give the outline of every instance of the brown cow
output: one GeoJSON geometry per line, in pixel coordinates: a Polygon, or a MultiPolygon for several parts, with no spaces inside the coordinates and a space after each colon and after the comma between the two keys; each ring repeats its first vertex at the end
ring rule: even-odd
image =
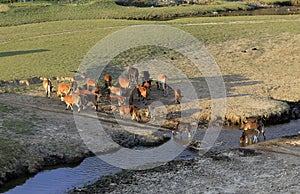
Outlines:
{"type": "Polygon", "coordinates": [[[45,89],[46,95],[48,97],[50,97],[52,90],[53,86],[51,80],[47,78],[45,78],[42,84],[44,89],[45,89]]]}
{"type": "Polygon", "coordinates": [[[120,87],[123,88],[129,88],[130,84],[130,80],[126,78],[120,78],[118,79],[120,87]]]}
{"type": "Polygon", "coordinates": [[[177,135],[179,133],[181,138],[181,136],[183,132],[187,132],[188,133],[188,137],[190,138],[192,133],[197,129],[198,125],[196,122],[191,123],[187,123],[178,121],[175,127],[175,128],[172,132],[173,135],[177,135]]]}
{"type": "Polygon", "coordinates": [[[174,92],[175,100],[175,104],[178,104],[176,103],[180,104],[181,96],[182,98],[181,94],[181,90],[179,89],[175,89],[174,92]]]}
{"type": "Polygon", "coordinates": [[[136,86],[139,96],[143,98],[144,101],[145,99],[147,104],[147,100],[148,94],[147,88],[144,87],[139,84],[136,85],[136,86]]]}
{"type": "Polygon", "coordinates": [[[141,119],[141,118],[138,114],[138,107],[133,105],[121,105],[119,108],[120,117],[123,119],[125,115],[131,115],[131,119],[133,120],[136,119],[138,121],[142,120],[141,119]]]}
{"type": "Polygon", "coordinates": [[[245,118],[241,123],[240,130],[244,130],[245,131],[255,129],[259,132],[258,136],[259,138],[260,134],[262,134],[264,138],[264,140],[266,139],[265,134],[263,120],[263,118],[259,117],[248,117],[250,118],[245,118]]]}
{"type": "Polygon", "coordinates": [[[57,92],[57,96],[60,96],[64,94],[66,95],[67,93],[68,95],[71,89],[71,86],[68,84],[63,83],[59,83],[58,85],[57,92]]]}
{"type": "Polygon", "coordinates": [[[113,84],[111,84],[112,80],[112,77],[108,74],[107,73],[104,77],[105,88],[107,88],[113,84]]]}
{"type": "Polygon", "coordinates": [[[240,143],[242,146],[249,145],[254,144],[252,143],[257,143],[258,141],[258,137],[260,133],[259,130],[255,129],[250,129],[248,130],[244,130],[241,137],[240,138],[240,143]]]}
{"type": "Polygon", "coordinates": [[[66,109],[67,109],[67,111],[70,106],[71,110],[73,110],[73,106],[74,104],[78,107],[78,111],[79,113],[82,105],[82,104],[80,96],[78,94],[74,94],[70,95],[71,94],[67,94],[62,96],[61,97],[61,101],[65,102],[67,106],[66,109]]]}
{"type": "Polygon", "coordinates": [[[126,97],[115,95],[110,94],[109,98],[112,103],[116,101],[117,101],[118,105],[120,106],[125,102],[126,98],[126,97]]]}

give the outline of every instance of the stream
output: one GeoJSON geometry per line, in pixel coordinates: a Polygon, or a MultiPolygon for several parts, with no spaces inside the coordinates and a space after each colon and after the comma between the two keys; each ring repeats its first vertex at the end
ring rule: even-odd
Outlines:
{"type": "MultiPolygon", "coordinates": [[[[75,187],[81,187],[86,184],[90,184],[96,181],[102,176],[113,174],[120,172],[122,169],[110,165],[101,160],[97,157],[90,157],[83,160],[79,165],[75,166],[61,167],[54,169],[45,170],[32,177],[21,178],[20,180],[14,180],[7,184],[6,188],[2,188],[0,191],[8,194],[23,193],[63,193],[75,187]]],[[[213,147],[211,151],[218,151],[227,149],[240,147],[239,142],[239,138],[243,132],[236,128],[224,127],[221,131],[216,142],[221,142],[220,146],[213,147]]],[[[293,120],[288,123],[270,126],[265,127],[267,140],[273,139],[285,136],[297,135],[300,131],[300,120],[293,120]]],[[[197,157],[196,153],[186,150],[185,150],[174,160],[182,160],[197,157]]],[[[147,149],[146,147],[141,149],[147,149]]]]}

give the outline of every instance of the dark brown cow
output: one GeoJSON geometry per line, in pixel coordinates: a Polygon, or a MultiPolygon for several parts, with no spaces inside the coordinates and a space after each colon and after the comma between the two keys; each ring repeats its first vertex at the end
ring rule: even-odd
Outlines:
{"type": "Polygon", "coordinates": [[[150,75],[149,71],[141,71],[141,74],[142,82],[146,82],[146,81],[150,80],[150,75]]]}
{"type": "Polygon", "coordinates": [[[138,69],[133,67],[129,67],[128,72],[128,76],[131,83],[133,83],[137,84],[138,82],[138,78],[139,74],[138,69]]]}

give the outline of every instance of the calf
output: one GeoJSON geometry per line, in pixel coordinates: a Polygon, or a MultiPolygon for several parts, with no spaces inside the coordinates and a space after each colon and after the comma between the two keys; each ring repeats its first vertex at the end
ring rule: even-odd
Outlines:
{"type": "Polygon", "coordinates": [[[183,132],[187,132],[188,133],[188,137],[190,138],[192,133],[197,129],[198,125],[196,122],[190,123],[186,123],[178,121],[175,127],[175,128],[172,132],[173,135],[177,135],[179,133],[181,138],[181,136],[183,132]]]}
{"type": "Polygon", "coordinates": [[[160,74],[159,76],[158,74],[156,85],[157,83],[157,89],[159,90],[161,87],[163,90],[163,94],[164,96],[168,96],[168,87],[166,83],[167,79],[167,76],[164,74],[160,74]]]}
{"type": "Polygon", "coordinates": [[[53,87],[51,80],[47,78],[45,78],[42,84],[44,89],[45,89],[46,95],[48,97],[50,97],[53,87]]]}
{"type": "Polygon", "coordinates": [[[133,120],[136,119],[138,121],[142,120],[141,119],[139,114],[138,116],[138,107],[137,107],[133,105],[121,105],[119,108],[120,117],[123,119],[125,115],[131,115],[131,119],[133,120]]]}
{"type": "Polygon", "coordinates": [[[138,69],[133,67],[129,67],[128,71],[128,75],[130,82],[134,82],[136,85],[138,82],[138,78],[139,74],[138,69]]]}
{"type": "Polygon", "coordinates": [[[57,92],[57,96],[59,96],[69,94],[70,90],[71,90],[71,86],[68,84],[63,83],[59,83],[58,85],[57,92]]]}
{"type": "Polygon", "coordinates": [[[66,109],[67,111],[70,106],[71,110],[73,110],[73,106],[74,104],[78,107],[78,111],[79,113],[82,105],[82,104],[80,96],[77,94],[68,94],[61,96],[61,101],[65,102],[67,106],[66,109]]]}
{"type": "Polygon", "coordinates": [[[265,134],[263,120],[261,117],[249,117],[251,118],[247,118],[243,120],[242,120],[240,128],[240,130],[244,130],[245,131],[255,129],[259,132],[257,133],[259,133],[257,137],[258,137],[262,134],[264,138],[264,140],[266,139],[265,134]]]}
{"type": "Polygon", "coordinates": [[[175,100],[175,104],[180,104],[181,96],[182,98],[181,94],[181,90],[179,89],[175,89],[174,92],[175,100]]]}
{"type": "Polygon", "coordinates": [[[126,78],[120,78],[118,79],[120,87],[123,88],[129,88],[130,84],[130,80],[126,78]]]}
{"type": "Polygon", "coordinates": [[[107,73],[104,77],[105,88],[107,88],[113,84],[111,84],[112,80],[112,77],[108,74],[107,73]]]}

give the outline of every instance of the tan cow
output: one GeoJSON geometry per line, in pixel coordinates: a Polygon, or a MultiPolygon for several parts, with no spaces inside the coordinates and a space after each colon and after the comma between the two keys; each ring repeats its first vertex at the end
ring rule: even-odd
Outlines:
{"type": "Polygon", "coordinates": [[[47,78],[45,78],[42,84],[44,89],[45,89],[46,95],[48,97],[50,97],[53,87],[51,80],[47,78]]]}
{"type": "Polygon", "coordinates": [[[156,81],[158,91],[161,87],[163,90],[163,94],[164,96],[168,96],[168,87],[166,81],[167,83],[167,76],[164,74],[159,74],[157,78],[157,83],[156,81]]]}
{"type": "Polygon", "coordinates": [[[73,93],[75,94],[70,95],[72,94],[68,94],[61,96],[61,101],[65,102],[67,106],[67,108],[66,106],[67,111],[70,106],[71,110],[73,110],[73,108],[74,103],[77,107],[78,108],[78,112],[80,112],[80,111],[82,104],[81,100],[80,95],[73,93]]]}
{"type": "Polygon", "coordinates": [[[58,85],[57,92],[57,96],[59,96],[69,94],[70,90],[71,90],[71,86],[68,84],[63,83],[59,83],[58,85]]]}
{"type": "Polygon", "coordinates": [[[129,88],[130,84],[130,80],[126,78],[120,78],[118,79],[120,87],[123,88],[129,88]]]}
{"type": "Polygon", "coordinates": [[[114,86],[108,86],[109,89],[111,94],[113,94],[121,96],[122,94],[122,89],[114,86]]]}

